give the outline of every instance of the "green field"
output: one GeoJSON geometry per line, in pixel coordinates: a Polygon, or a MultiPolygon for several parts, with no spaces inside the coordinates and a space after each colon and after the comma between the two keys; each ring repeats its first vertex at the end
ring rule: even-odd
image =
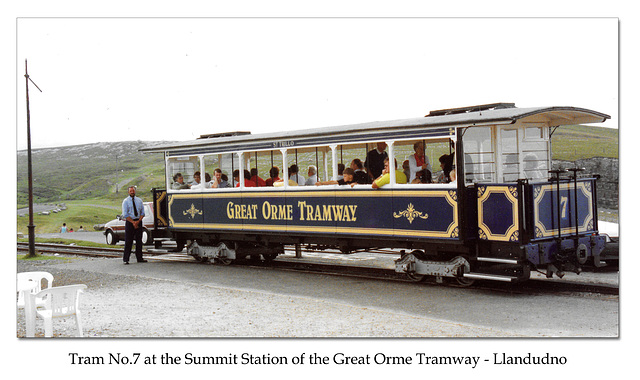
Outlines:
{"type": "Polygon", "coordinates": [[[618,129],[587,126],[575,126],[559,127],[554,133],[552,137],[552,159],[558,160],[571,161],[595,157],[618,158],[619,154],[619,136],[618,129]]]}
{"type": "MultiPolygon", "coordinates": [[[[96,224],[103,224],[115,218],[115,216],[121,212],[119,205],[110,205],[102,201],[67,202],[67,209],[59,212],[48,215],[34,215],[35,234],[52,233],[59,232],[63,223],[77,231],[81,225],[87,231],[94,231],[93,226],[96,224]]],[[[27,235],[28,232],[27,226],[29,222],[29,217],[27,216],[17,217],[17,231],[27,235]]]]}

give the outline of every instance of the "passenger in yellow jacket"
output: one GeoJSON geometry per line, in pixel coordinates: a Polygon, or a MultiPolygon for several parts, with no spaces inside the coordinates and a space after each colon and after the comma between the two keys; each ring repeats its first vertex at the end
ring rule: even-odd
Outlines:
{"type": "MultiPolygon", "coordinates": [[[[380,188],[385,185],[390,183],[390,179],[389,160],[387,157],[384,162],[384,169],[381,176],[374,180],[372,187],[375,188],[380,188]]],[[[404,184],[407,183],[407,178],[403,171],[397,169],[397,161],[394,160],[395,163],[396,183],[404,184]]]]}

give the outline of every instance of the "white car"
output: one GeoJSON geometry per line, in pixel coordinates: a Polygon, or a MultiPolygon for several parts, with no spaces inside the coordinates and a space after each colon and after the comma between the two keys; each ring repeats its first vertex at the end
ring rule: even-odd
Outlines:
{"type": "MultiPolygon", "coordinates": [[[[104,232],[107,244],[114,245],[120,240],[124,240],[125,234],[125,221],[119,214],[117,219],[112,220],[105,224],[105,232],[104,232]]],[[[144,245],[153,244],[153,236],[151,232],[154,228],[153,206],[153,202],[144,202],[144,211],[145,215],[143,219],[143,223],[142,242],[144,245]]]]}

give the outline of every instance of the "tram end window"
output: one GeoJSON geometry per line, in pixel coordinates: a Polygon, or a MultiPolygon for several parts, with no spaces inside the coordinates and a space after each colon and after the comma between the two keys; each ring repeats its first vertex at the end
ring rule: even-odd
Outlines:
{"type": "Polygon", "coordinates": [[[186,186],[174,186],[174,183],[178,181],[178,177],[182,177],[182,183],[189,185],[195,181],[195,174],[200,172],[200,164],[199,157],[195,156],[190,156],[186,157],[182,157],[170,158],[167,162],[167,176],[172,189],[180,189],[189,188],[186,186]]]}
{"type": "Polygon", "coordinates": [[[465,183],[479,183],[494,182],[496,178],[496,156],[493,144],[492,127],[475,127],[468,129],[465,133],[463,138],[464,148],[464,173],[465,183]]]}

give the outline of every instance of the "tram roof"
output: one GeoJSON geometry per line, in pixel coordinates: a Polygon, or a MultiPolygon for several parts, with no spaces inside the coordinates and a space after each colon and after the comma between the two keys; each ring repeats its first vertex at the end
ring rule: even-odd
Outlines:
{"type": "Polygon", "coordinates": [[[166,152],[171,155],[177,155],[211,153],[226,151],[244,151],[290,147],[320,145],[349,142],[381,141],[393,139],[423,138],[427,137],[436,138],[453,136],[455,128],[500,124],[512,124],[518,121],[543,124],[552,127],[556,126],[603,122],[611,116],[599,112],[582,108],[560,106],[548,107],[518,108],[511,103],[497,103],[498,107],[484,107],[490,109],[482,109],[482,106],[433,111],[425,117],[385,121],[378,121],[349,125],[258,134],[253,135],[244,133],[228,136],[200,139],[150,147],[141,149],[144,152],[166,152]]]}

